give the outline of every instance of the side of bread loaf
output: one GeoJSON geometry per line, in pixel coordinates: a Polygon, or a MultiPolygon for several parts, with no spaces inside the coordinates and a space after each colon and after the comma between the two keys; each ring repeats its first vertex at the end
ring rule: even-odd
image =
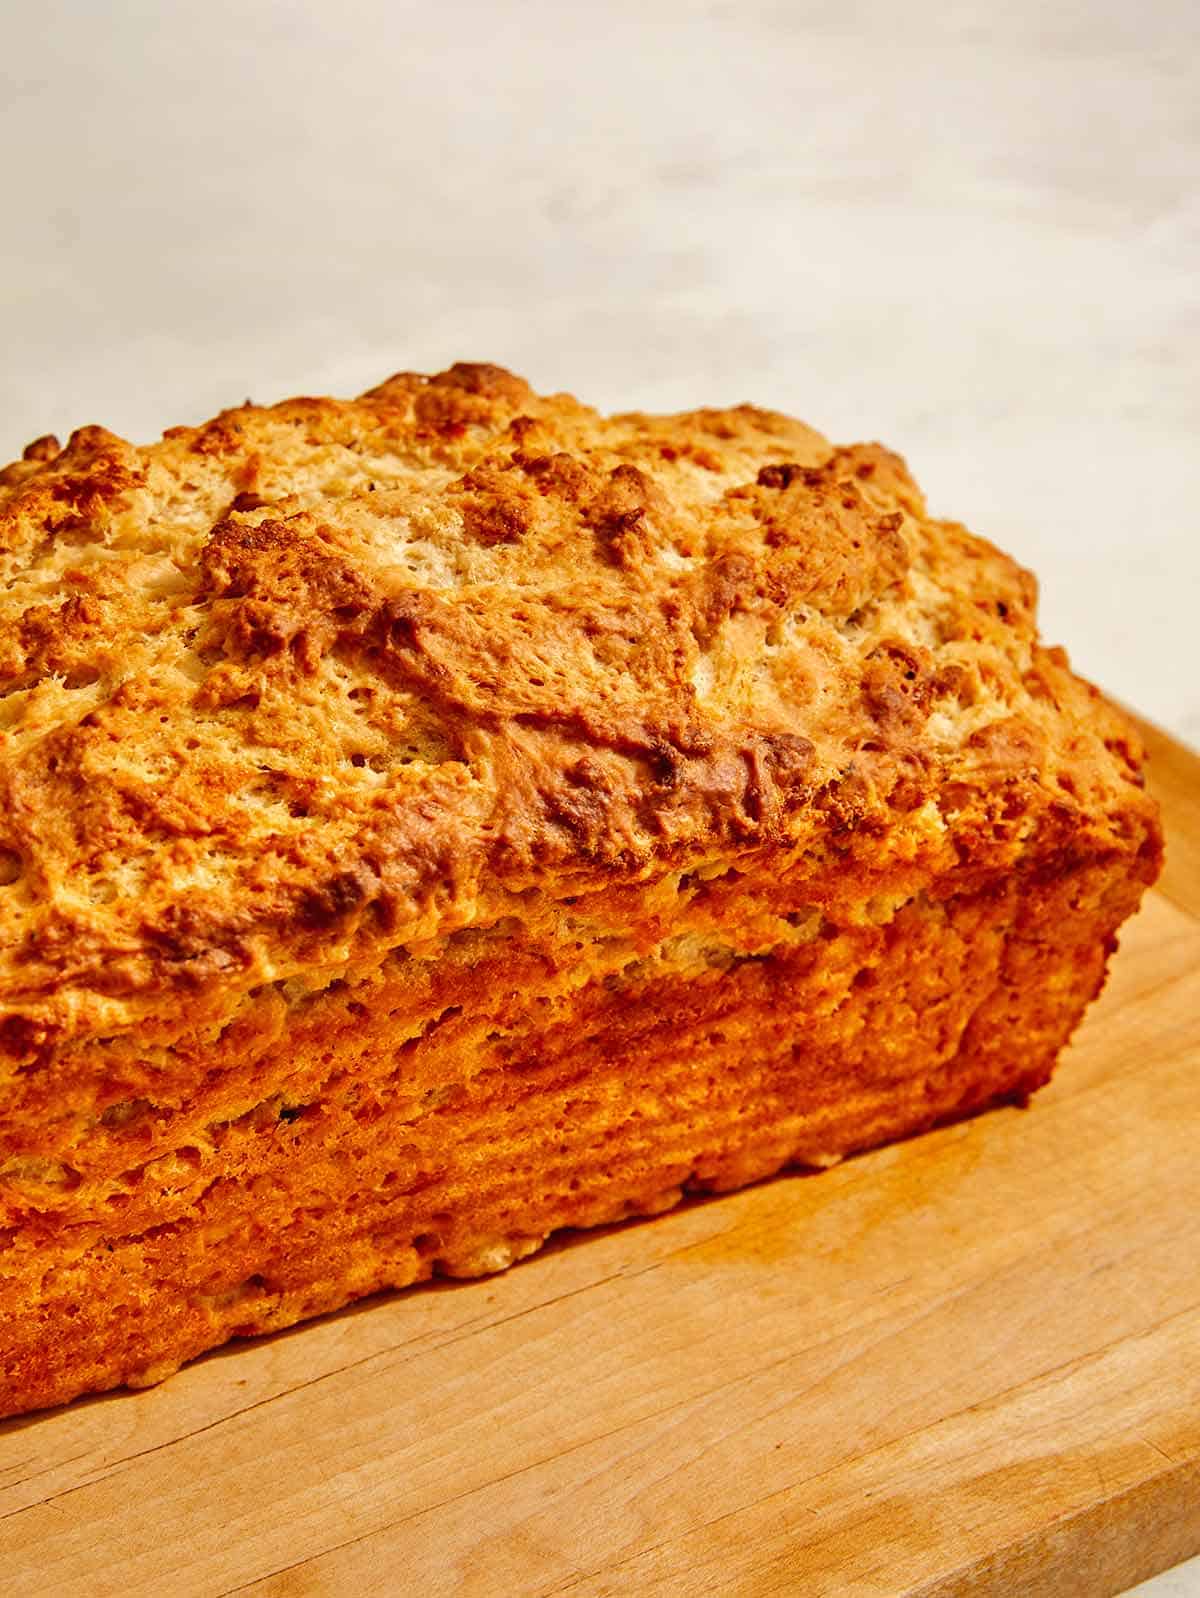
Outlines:
{"type": "Polygon", "coordinates": [[[1117,929],[1158,869],[1162,842],[1131,726],[1036,639],[1033,579],[960,526],[931,519],[901,461],[876,445],[836,449],[800,423],[755,408],[607,418],[492,367],[461,365],[430,379],[403,373],[361,399],[243,408],[139,450],[97,428],[34,446],[0,477],[0,740],[0,1414],[161,1377],[201,1350],[430,1275],[494,1271],[537,1248],[551,1231],[666,1208],[685,1190],[730,1188],[791,1163],[814,1166],[1038,1087],[1101,981],[1117,929]]]}

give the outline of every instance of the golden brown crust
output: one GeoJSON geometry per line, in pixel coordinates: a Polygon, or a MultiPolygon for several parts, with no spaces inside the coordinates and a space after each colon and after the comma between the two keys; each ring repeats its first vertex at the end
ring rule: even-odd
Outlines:
{"type": "Polygon", "coordinates": [[[728,1190],[793,1162],[821,1168],[844,1154],[1031,1092],[1047,1079],[1058,1049],[1103,975],[1107,933],[1136,903],[1141,884],[1100,864],[1045,881],[937,900],[915,894],[893,908],[878,876],[858,880],[865,899],[853,907],[824,868],[742,858],[747,867],[601,904],[580,901],[571,914],[456,935],[430,960],[393,958],[378,971],[308,996],[266,993],[215,1046],[197,1033],[171,1051],[148,1051],[123,1038],[105,1061],[85,1053],[48,1081],[30,1077],[22,1117],[28,1147],[10,1163],[9,1240],[0,1286],[0,1414],[123,1382],[141,1386],[228,1337],[275,1329],[363,1294],[441,1273],[479,1275],[532,1252],[551,1231],[663,1210],[687,1191],[728,1190]],[[103,1109],[82,1131],[70,1108],[88,1101],[87,1078],[102,1083],[103,1109]]]}
{"type": "Polygon", "coordinates": [[[199,1350],[431,1274],[498,1270],[556,1229],[665,1208],[687,1187],[728,1188],[796,1161],[813,1165],[1037,1088],[1100,982],[1119,927],[1160,865],[1161,836],[1132,726],[1036,638],[1033,578],[957,525],[931,519],[902,462],[878,445],[836,448],[797,422],[751,408],[604,419],[565,396],[543,399],[498,367],[460,366],[430,379],[403,373],[354,403],[307,399],[237,410],[138,450],[98,428],[38,443],[0,475],[0,817],[0,1415],[114,1384],[154,1381],[199,1350]]]}
{"type": "Polygon", "coordinates": [[[139,450],[97,427],[38,443],[0,477],[0,541],[7,584],[0,610],[2,848],[14,879],[0,890],[0,1043],[13,1065],[71,1039],[147,1028],[165,1040],[186,1008],[220,1023],[263,984],[496,920],[510,894],[536,889],[557,897],[687,866],[734,849],[819,846],[832,830],[867,830],[878,853],[952,860],[968,849],[979,871],[1001,874],[1052,835],[1134,849],[1154,830],[1131,729],[1036,644],[1032,579],[962,528],[930,519],[901,461],[875,445],[836,450],[800,423],[749,407],[671,417],[601,417],[565,396],[544,399],[500,368],[463,364],[430,379],[402,373],[355,402],[309,399],[237,409],[139,450]]]}

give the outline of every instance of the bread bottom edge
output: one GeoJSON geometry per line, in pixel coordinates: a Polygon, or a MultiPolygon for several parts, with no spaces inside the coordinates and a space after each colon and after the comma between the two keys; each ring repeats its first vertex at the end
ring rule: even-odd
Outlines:
{"type": "MultiPolygon", "coordinates": [[[[406,1292],[437,1279],[476,1280],[501,1273],[538,1255],[550,1241],[630,1222],[640,1222],[666,1213],[684,1204],[731,1194],[761,1182],[789,1175],[816,1176],[846,1160],[1007,1105],[1025,1106],[1033,1093],[1050,1079],[1050,1065],[1015,1071],[1010,1080],[983,1096],[963,1092],[962,1082],[948,1077],[941,1102],[927,1103],[919,1117],[888,1117],[886,1103],[879,1106],[870,1129],[846,1149],[814,1154],[809,1133],[797,1148],[781,1152],[777,1137],[746,1148],[722,1162],[697,1160],[696,1169],[662,1187],[619,1199],[604,1193],[593,1197],[588,1217],[569,1219],[540,1230],[478,1237],[475,1248],[461,1247],[449,1257],[428,1255],[422,1238],[398,1241],[391,1256],[377,1258],[372,1274],[307,1288],[271,1294],[264,1284],[248,1281],[242,1295],[223,1305],[191,1304],[204,1317],[191,1338],[143,1364],[113,1363],[100,1354],[92,1362],[73,1360],[68,1368],[56,1371],[40,1390],[28,1385],[22,1393],[0,1386],[0,1420],[49,1412],[85,1394],[97,1396],[156,1387],[188,1364],[240,1341],[268,1337],[321,1317],[336,1314],[370,1298],[406,1292]]],[[[173,1315],[160,1318],[159,1331],[168,1335],[173,1315]]]]}

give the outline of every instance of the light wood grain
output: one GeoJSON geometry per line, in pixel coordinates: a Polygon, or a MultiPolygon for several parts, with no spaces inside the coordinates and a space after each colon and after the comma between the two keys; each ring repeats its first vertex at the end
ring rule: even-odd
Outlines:
{"type": "Polygon", "coordinates": [[[1028,1111],[1007,1110],[863,1157],[818,1177],[787,1177],[653,1221],[569,1241],[498,1279],[400,1294],[278,1337],[209,1357],[152,1392],[102,1398],[0,1427],[0,1589],[18,1595],[264,1594],[746,1594],[1110,1594],[1200,1548],[1200,869],[1196,851],[1200,761],[1153,732],[1154,775],[1172,830],[1169,873],[1125,935],[1112,978],[1055,1080],[1028,1111]]]}

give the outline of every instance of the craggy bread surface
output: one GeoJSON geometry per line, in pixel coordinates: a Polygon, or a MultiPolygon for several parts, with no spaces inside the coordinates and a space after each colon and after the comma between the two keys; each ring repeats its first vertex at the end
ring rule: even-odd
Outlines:
{"type": "Polygon", "coordinates": [[[74,1040],[130,1033],[159,1046],[204,1022],[218,1028],[272,983],[326,985],[344,971],[512,914],[532,893],[559,901],[772,847],[827,860],[852,877],[861,863],[902,899],[906,884],[977,883],[1109,856],[1152,878],[1160,846],[1154,808],[1140,787],[1138,741],[1128,723],[1036,641],[1033,579],[959,525],[930,518],[902,462],[877,445],[836,448],[800,422],[747,406],[667,417],[601,416],[567,396],[542,397],[499,367],[461,364],[432,378],[400,373],[358,400],[298,399],[265,409],[249,405],[138,448],[96,426],[34,445],[0,476],[0,876],[0,1077],[74,1040]]]}
{"type": "Polygon", "coordinates": [[[142,450],[88,428],[62,449],[43,439],[2,476],[5,577],[0,620],[0,1415],[162,1375],[228,1337],[270,1330],[387,1286],[503,1268],[557,1229],[664,1209],[689,1188],[730,1188],[793,1162],[815,1165],[1036,1089],[1101,981],[1116,931],[1157,869],[1162,843],[1131,726],[1036,640],[1033,579],[959,526],[930,519],[901,462],[876,445],[837,449],[797,422],[753,408],[606,419],[489,366],[460,366],[431,379],[401,374],[359,401],[306,400],[234,411],[142,450]]]}

